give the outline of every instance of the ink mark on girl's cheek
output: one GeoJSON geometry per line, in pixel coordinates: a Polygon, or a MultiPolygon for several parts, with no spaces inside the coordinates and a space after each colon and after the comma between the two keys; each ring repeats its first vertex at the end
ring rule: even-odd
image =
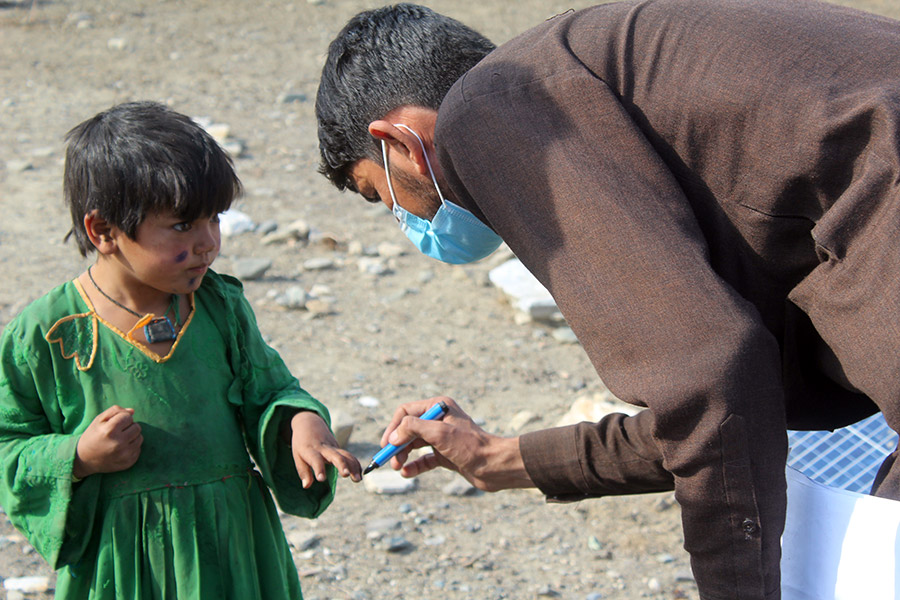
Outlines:
{"type": "Polygon", "coordinates": [[[196,280],[196,278],[191,278],[189,281],[189,285],[192,286],[193,286],[196,280]]]}
{"type": "Polygon", "coordinates": [[[182,262],[186,259],[188,255],[188,251],[183,251],[183,252],[176,256],[175,259],[176,263],[178,263],[182,262]]]}

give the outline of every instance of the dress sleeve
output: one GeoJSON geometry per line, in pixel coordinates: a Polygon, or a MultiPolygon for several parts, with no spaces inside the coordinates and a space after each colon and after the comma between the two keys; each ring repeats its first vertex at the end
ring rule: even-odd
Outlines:
{"type": "Polygon", "coordinates": [[[79,434],[66,432],[61,412],[58,405],[52,359],[48,352],[41,352],[48,347],[37,328],[29,332],[19,321],[12,321],[0,337],[0,474],[0,502],[12,523],[48,563],[54,569],[77,562],[88,544],[99,507],[100,477],[89,477],[79,483],[73,482],[72,471],[79,434]]]}
{"type": "MultiPolygon", "coordinates": [[[[786,435],[779,345],[754,307],[717,275],[695,212],[716,208],[692,205],[668,168],[608,87],[585,68],[574,67],[543,78],[516,72],[513,81],[503,81],[515,68],[493,63],[477,72],[478,81],[460,80],[442,106],[436,136],[441,167],[452,191],[464,206],[473,205],[552,294],[606,384],[621,400],[650,408],[654,421],[649,428],[665,470],[671,473],[682,513],[685,541],[702,596],[763,599],[779,589],[780,538],[784,524],[786,435]]],[[[622,462],[635,456],[625,428],[597,425],[606,431],[566,431],[569,442],[559,445],[558,464],[578,461],[564,472],[575,475],[544,493],[580,493],[585,496],[651,489],[661,478],[654,467],[621,483],[622,462]]]]}
{"type": "Polygon", "coordinates": [[[295,468],[290,446],[281,439],[280,432],[284,419],[297,410],[314,411],[330,426],[330,416],[326,407],[301,388],[299,382],[290,372],[277,352],[265,342],[258,328],[253,310],[241,292],[237,281],[223,276],[223,280],[232,282],[228,293],[230,310],[231,329],[234,334],[231,353],[233,366],[238,374],[236,384],[241,386],[240,394],[241,402],[240,410],[249,449],[264,479],[284,512],[312,519],[322,513],[333,500],[337,479],[336,469],[328,464],[326,482],[316,482],[308,489],[304,489],[295,468]]]}

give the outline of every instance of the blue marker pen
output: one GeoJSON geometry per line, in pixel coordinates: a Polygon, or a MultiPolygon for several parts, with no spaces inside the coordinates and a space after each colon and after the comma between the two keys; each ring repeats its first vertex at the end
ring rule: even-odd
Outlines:
{"type": "MultiPolygon", "coordinates": [[[[377,452],[370,463],[363,472],[364,475],[384,464],[412,442],[411,441],[398,447],[392,444],[387,445],[377,452]]],[[[442,401],[434,405],[419,418],[423,420],[434,420],[439,419],[445,415],[448,410],[447,405],[442,401]]]]}

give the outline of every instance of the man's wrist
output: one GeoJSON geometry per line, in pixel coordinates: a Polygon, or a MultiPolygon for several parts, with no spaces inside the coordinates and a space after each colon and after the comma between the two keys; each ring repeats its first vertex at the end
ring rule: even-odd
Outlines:
{"type": "Polygon", "coordinates": [[[489,455],[485,457],[485,463],[490,470],[483,479],[488,485],[489,491],[498,491],[504,489],[524,488],[535,487],[525,468],[523,458],[520,450],[518,437],[507,438],[501,437],[494,437],[489,444],[489,455]]]}

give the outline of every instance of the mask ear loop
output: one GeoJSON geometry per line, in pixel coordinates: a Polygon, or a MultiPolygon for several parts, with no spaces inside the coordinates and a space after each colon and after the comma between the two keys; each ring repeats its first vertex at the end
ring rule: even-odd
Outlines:
{"type": "MultiPolygon", "coordinates": [[[[440,189],[425,148],[423,141],[417,133],[405,124],[395,123],[395,127],[401,127],[405,129],[415,136],[419,143],[423,151],[423,155],[430,174],[431,178],[440,198],[442,203],[446,202],[441,190],[440,189]]],[[[383,139],[381,144],[384,144],[383,139]]]]}
{"type": "Polygon", "coordinates": [[[389,171],[389,162],[386,142],[382,138],[381,145],[387,182],[392,201],[392,211],[397,217],[396,212],[393,208],[395,206],[399,207],[393,187],[391,177],[389,171]]]}

